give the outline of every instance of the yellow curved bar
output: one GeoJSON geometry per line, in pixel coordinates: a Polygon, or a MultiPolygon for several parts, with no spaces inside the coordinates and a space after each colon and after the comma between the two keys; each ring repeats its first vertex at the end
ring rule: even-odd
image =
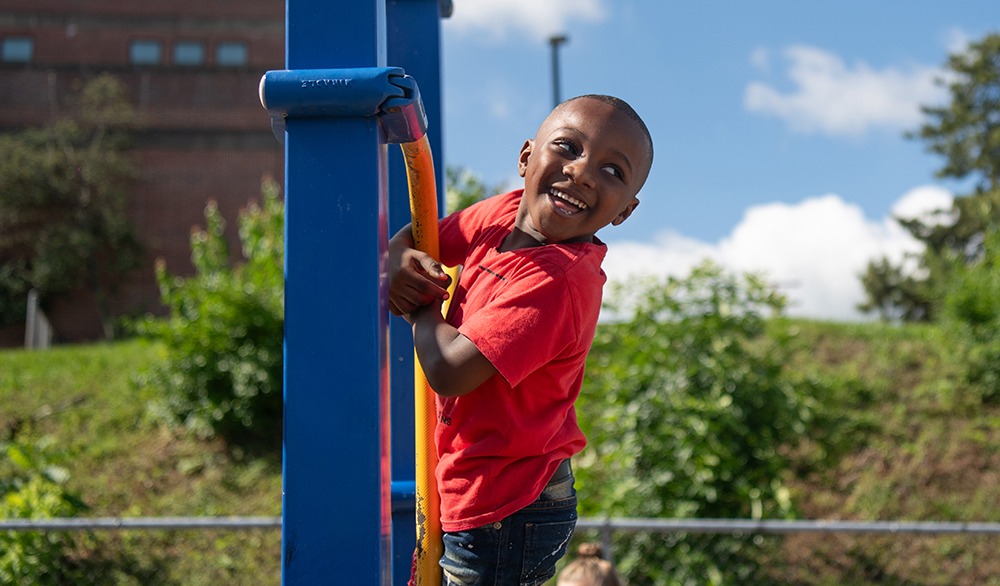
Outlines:
{"type": "MultiPolygon", "coordinates": [[[[417,537],[415,557],[415,583],[419,586],[441,585],[441,570],[439,563],[443,550],[440,520],[440,499],[435,480],[437,457],[434,441],[434,431],[436,424],[435,395],[414,353],[415,377],[416,525],[417,537]]],[[[401,144],[407,172],[413,236],[416,248],[429,254],[436,259],[440,259],[438,232],[438,206],[433,162],[428,139],[426,135],[414,142],[401,144]]]]}

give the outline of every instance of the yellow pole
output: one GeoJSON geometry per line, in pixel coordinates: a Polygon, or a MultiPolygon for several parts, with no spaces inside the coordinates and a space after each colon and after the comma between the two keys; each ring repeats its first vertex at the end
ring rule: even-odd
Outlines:
{"type": "MultiPolygon", "coordinates": [[[[416,567],[415,582],[418,586],[438,586],[441,582],[441,569],[438,563],[443,550],[440,520],[440,500],[436,485],[435,474],[437,456],[434,444],[434,431],[436,423],[435,396],[414,353],[415,376],[416,528],[417,534],[415,558],[416,567]]],[[[416,248],[439,260],[438,219],[437,193],[429,139],[425,135],[414,142],[401,144],[407,172],[413,236],[416,248]]]]}

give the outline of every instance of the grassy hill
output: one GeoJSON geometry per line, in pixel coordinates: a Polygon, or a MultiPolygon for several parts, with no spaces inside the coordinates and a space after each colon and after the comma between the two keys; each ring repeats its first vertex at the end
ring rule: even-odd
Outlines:
{"type": "MultiPolygon", "coordinates": [[[[952,350],[935,326],[871,324],[848,325],[801,322],[799,328],[797,359],[790,367],[843,382],[841,396],[824,398],[825,411],[814,427],[813,437],[791,452],[789,480],[801,517],[810,519],[911,520],[962,522],[1000,522],[1000,409],[965,389],[958,366],[949,361],[952,350]]],[[[975,585],[1000,584],[1000,537],[969,535],[936,536],[803,534],[785,539],[781,582],[793,584],[852,584],[975,585]]]]}
{"type": "MultiPolygon", "coordinates": [[[[962,393],[957,369],[947,361],[947,349],[935,327],[874,324],[839,324],[799,321],[795,356],[789,367],[825,380],[837,380],[835,395],[815,398],[818,408],[807,441],[788,449],[788,485],[802,519],[1000,521],[1000,407],[962,393]]],[[[159,358],[160,348],[135,339],[119,343],[57,348],[44,352],[0,351],[0,440],[53,436],[58,453],[52,455],[70,470],[68,485],[88,506],[87,516],[280,515],[281,485],[279,460],[234,452],[215,440],[203,440],[152,419],[147,406],[155,393],[137,388],[130,379],[159,358]]],[[[776,582],[787,584],[1000,584],[1000,539],[986,536],[894,536],[805,534],[782,538],[768,565],[776,582]]],[[[240,531],[129,531],[77,534],[71,560],[90,571],[97,584],[189,585],[278,584],[280,537],[278,530],[240,531]]]]}
{"type": "MultiPolygon", "coordinates": [[[[158,423],[149,416],[148,403],[153,397],[130,382],[132,377],[158,358],[158,348],[139,340],[120,343],[56,348],[44,352],[0,351],[0,438],[9,439],[15,429],[21,437],[51,435],[56,439],[58,461],[70,470],[68,485],[89,507],[86,516],[280,515],[281,497],[281,462],[233,455],[218,441],[205,441],[158,423]]],[[[204,585],[254,584],[263,586],[280,582],[280,531],[264,529],[239,531],[104,531],[77,535],[78,546],[72,559],[91,570],[96,584],[151,585],[163,584],[204,585]]]]}

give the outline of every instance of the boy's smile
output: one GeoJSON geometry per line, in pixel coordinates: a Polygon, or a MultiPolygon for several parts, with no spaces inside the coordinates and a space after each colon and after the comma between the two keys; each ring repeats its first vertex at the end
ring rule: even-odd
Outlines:
{"type": "Polygon", "coordinates": [[[541,125],[534,140],[528,140],[522,148],[519,159],[519,173],[525,178],[524,193],[514,226],[535,242],[505,242],[503,249],[510,249],[539,244],[590,241],[598,230],[609,224],[617,225],[624,221],[639,203],[636,196],[648,174],[651,158],[648,140],[636,121],[612,105],[592,98],[585,97],[562,103],[541,125]]]}

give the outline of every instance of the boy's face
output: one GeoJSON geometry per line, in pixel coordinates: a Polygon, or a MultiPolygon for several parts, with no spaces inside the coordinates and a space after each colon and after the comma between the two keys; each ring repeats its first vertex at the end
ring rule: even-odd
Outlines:
{"type": "Polygon", "coordinates": [[[636,195],[647,177],[651,163],[648,140],[636,122],[609,104],[587,97],[562,104],[541,125],[534,140],[528,140],[522,148],[519,159],[519,173],[525,179],[524,192],[516,226],[540,242],[547,243],[590,240],[599,229],[609,224],[618,225],[628,217],[639,203],[636,195]]]}

